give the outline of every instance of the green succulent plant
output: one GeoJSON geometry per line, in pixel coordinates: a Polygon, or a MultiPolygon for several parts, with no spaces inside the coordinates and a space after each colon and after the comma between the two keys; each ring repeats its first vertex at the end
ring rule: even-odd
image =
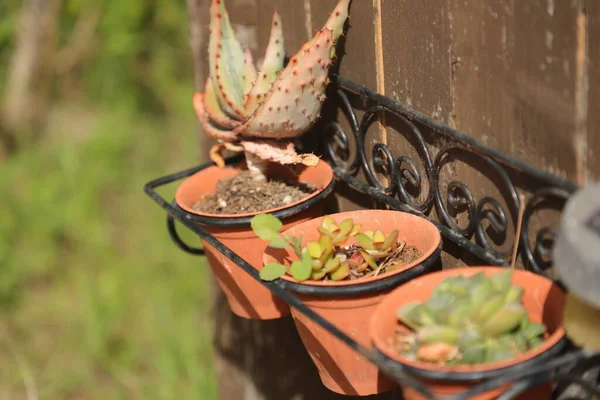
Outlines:
{"type": "Polygon", "coordinates": [[[449,365],[462,364],[479,364],[510,359],[543,343],[546,326],[531,321],[522,303],[523,288],[512,284],[513,269],[509,269],[488,277],[482,272],[469,277],[455,276],[447,278],[436,287],[427,301],[408,303],[398,309],[397,316],[400,322],[408,329],[398,334],[397,348],[402,354],[410,359],[449,365]]]}
{"type": "Polygon", "coordinates": [[[352,219],[345,219],[338,224],[331,216],[325,216],[318,227],[319,239],[303,244],[303,237],[286,236],[281,233],[282,223],[275,217],[269,214],[261,214],[254,217],[251,221],[251,225],[254,232],[258,237],[269,242],[268,246],[274,248],[290,248],[299,258],[288,267],[276,262],[265,265],[260,271],[260,278],[267,281],[275,280],[288,273],[299,281],[328,279],[334,281],[341,281],[350,278],[352,273],[358,274],[365,273],[368,269],[377,270],[379,261],[386,258],[398,247],[398,233],[397,229],[386,235],[380,230],[374,231],[360,232],[361,225],[354,223],[352,219]],[[346,246],[348,240],[353,237],[356,243],[351,246],[346,246]]]}

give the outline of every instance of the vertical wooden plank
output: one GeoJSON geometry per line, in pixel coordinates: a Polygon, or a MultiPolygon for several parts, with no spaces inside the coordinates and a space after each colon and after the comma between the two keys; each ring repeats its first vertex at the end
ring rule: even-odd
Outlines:
{"type": "Polygon", "coordinates": [[[578,1],[565,1],[539,0],[526,2],[497,0],[483,2],[476,0],[451,0],[452,8],[454,110],[456,127],[492,146],[521,158],[533,164],[572,179],[576,178],[575,149],[572,138],[577,128],[576,122],[577,24],[579,9],[578,1]]]}
{"type": "MultiPolygon", "coordinates": [[[[378,90],[378,81],[384,77],[378,75],[377,52],[379,43],[377,26],[381,23],[377,10],[379,6],[379,0],[361,0],[352,2],[350,6],[350,14],[346,36],[340,38],[338,45],[337,52],[339,58],[339,74],[344,77],[374,90],[378,90]]],[[[355,192],[343,184],[339,184],[337,192],[338,207],[340,211],[347,211],[374,207],[375,203],[368,197],[355,192]]],[[[322,28],[338,0],[301,0],[310,12],[310,28],[313,34],[317,30],[322,28]]],[[[385,132],[379,124],[374,124],[369,131],[365,139],[365,147],[370,160],[372,146],[377,142],[385,142],[385,132]]],[[[338,118],[344,130],[349,133],[350,141],[353,142],[350,126],[346,122],[345,117],[339,112],[338,118]]],[[[357,112],[357,118],[362,118],[363,112],[357,112]]],[[[356,149],[352,146],[351,153],[355,154],[356,149]]],[[[357,178],[363,179],[362,173],[357,178]]]]}
{"type": "Polygon", "coordinates": [[[382,22],[386,95],[399,101],[423,113],[447,122],[452,111],[452,100],[449,53],[450,45],[450,33],[448,5],[446,0],[387,0],[382,2],[382,22]]]}
{"type": "MultiPolygon", "coordinates": [[[[382,4],[382,37],[385,84],[383,90],[386,95],[423,113],[447,123],[451,121],[453,108],[452,99],[450,48],[451,42],[448,0],[384,0],[382,4]]],[[[395,157],[406,156],[412,159],[424,175],[422,157],[417,150],[418,145],[407,126],[397,119],[388,117],[386,121],[387,143],[395,157]]],[[[429,191],[429,181],[424,179],[420,192],[414,194],[416,203],[423,202],[429,191]]],[[[441,146],[434,133],[423,131],[432,151],[441,146]]],[[[456,259],[444,252],[442,259],[444,266],[456,266],[456,259]]],[[[449,249],[454,246],[446,240],[443,247],[449,249]]],[[[450,179],[447,175],[441,179],[450,179]]],[[[435,218],[435,211],[431,216],[435,218]]]]}
{"type": "Polygon", "coordinates": [[[588,92],[587,115],[587,177],[591,182],[600,180],[600,113],[597,111],[600,110],[600,2],[593,0],[586,1],[586,8],[588,19],[588,92]]]}

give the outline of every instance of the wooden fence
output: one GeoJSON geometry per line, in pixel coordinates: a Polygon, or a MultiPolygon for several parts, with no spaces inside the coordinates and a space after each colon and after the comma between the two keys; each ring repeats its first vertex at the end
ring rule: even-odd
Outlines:
{"type": "MultiPolygon", "coordinates": [[[[486,144],[582,185],[600,177],[600,51],[600,0],[354,0],[351,6],[350,27],[346,38],[340,72],[344,77],[366,86],[447,124],[486,144]]],[[[221,399],[334,399],[338,397],[322,387],[289,319],[267,322],[242,321],[231,315],[221,297],[217,293],[217,357],[220,370],[221,399]]],[[[227,0],[227,6],[241,40],[254,51],[255,60],[262,58],[269,33],[272,12],[275,7],[282,16],[287,52],[292,54],[322,26],[337,0],[227,0]]],[[[188,0],[199,89],[205,77],[208,12],[208,0],[188,0]]],[[[465,164],[445,172],[441,178],[445,183],[459,176],[480,196],[497,190],[485,173],[473,171],[465,164]]],[[[368,142],[383,141],[396,154],[414,155],[415,150],[402,136],[394,133],[395,127],[380,124],[369,132],[368,142]]],[[[365,201],[341,187],[337,205],[343,210],[365,207],[365,201]]],[[[460,254],[445,254],[446,264],[457,264],[460,254]]],[[[377,398],[395,398],[396,393],[377,398]]]]}

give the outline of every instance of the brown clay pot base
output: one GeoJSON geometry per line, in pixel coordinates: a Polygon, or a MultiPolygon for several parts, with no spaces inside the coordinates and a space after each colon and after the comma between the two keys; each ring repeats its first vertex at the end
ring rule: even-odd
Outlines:
{"type": "MultiPolygon", "coordinates": [[[[246,169],[244,163],[223,168],[212,166],[200,171],[183,181],[177,190],[175,197],[176,202],[179,207],[190,214],[190,219],[198,223],[221,243],[257,269],[262,266],[262,257],[267,243],[256,236],[250,226],[250,218],[259,213],[229,214],[210,214],[195,210],[194,206],[199,200],[215,193],[218,182],[234,177],[246,169]]],[[[211,245],[202,240],[207,259],[212,270],[228,301],[229,306],[236,315],[243,318],[264,320],[279,318],[290,314],[289,306],[211,245]]],[[[317,189],[302,199],[281,207],[273,207],[262,212],[282,215],[283,229],[288,229],[299,223],[322,215],[323,198],[333,190],[334,183],[332,169],[326,162],[320,161],[316,167],[302,168],[295,173],[290,169],[275,164],[269,165],[267,175],[289,181],[302,182],[313,186],[317,189]]]]}
{"type": "MultiPolygon", "coordinates": [[[[503,267],[468,267],[446,270],[425,275],[408,282],[391,292],[376,309],[370,322],[369,335],[377,350],[389,358],[401,364],[410,372],[417,376],[435,396],[447,396],[459,394],[473,387],[483,379],[501,376],[503,372],[510,371],[510,367],[521,367],[552,355],[561,350],[565,343],[562,319],[565,300],[565,294],[559,287],[547,278],[522,270],[514,270],[513,283],[524,288],[523,303],[530,317],[534,322],[546,324],[549,335],[543,344],[536,348],[523,353],[513,359],[476,365],[462,365],[442,366],[426,362],[409,360],[399,355],[393,345],[393,339],[398,324],[396,314],[397,309],[408,302],[427,300],[436,286],[449,276],[463,275],[468,276],[484,271],[488,275],[496,273],[503,267]]],[[[549,384],[545,384],[527,391],[520,398],[527,399],[547,399],[552,388],[549,384]]],[[[499,388],[493,389],[472,397],[477,400],[492,400],[512,386],[507,384],[499,388]]],[[[408,400],[425,399],[410,387],[404,389],[404,397],[408,400]]]]}
{"type": "Polygon", "coordinates": [[[316,191],[315,185],[285,180],[278,177],[267,177],[266,181],[255,181],[248,170],[242,170],[236,175],[230,178],[223,179],[218,182],[214,194],[207,194],[193,206],[194,210],[210,214],[238,214],[259,212],[276,207],[282,207],[302,200],[312,193],[316,191]]]}
{"type": "MultiPolygon", "coordinates": [[[[406,239],[407,244],[417,249],[422,256],[403,267],[379,275],[355,280],[331,281],[311,281],[299,282],[289,275],[281,278],[286,284],[287,289],[291,291],[307,306],[366,348],[372,347],[368,334],[369,321],[376,307],[394,287],[419,274],[425,273],[439,258],[441,238],[439,231],[431,222],[414,215],[397,211],[379,210],[363,210],[329,215],[338,223],[347,218],[351,218],[356,223],[361,224],[363,230],[381,230],[386,233],[398,228],[399,236],[406,239]]],[[[292,308],[292,315],[302,341],[318,370],[323,384],[332,391],[340,394],[364,396],[385,392],[397,387],[397,383],[380,372],[378,367],[360,355],[308,317],[292,308]]],[[[317,227],[322,223],[322,217],[299,224],[283,233],[288,236],[296,236],[303,235],[304,244],[318,238],[319,234],[317,227]]],[[[268,248],[265,253],[263,263],[275,261],[286,263],[285,259],[291,260],[296,256],[283,249],[272,249],[268,248]]],[[[347,244],[353,244],[351,238],[347,244]]]]}

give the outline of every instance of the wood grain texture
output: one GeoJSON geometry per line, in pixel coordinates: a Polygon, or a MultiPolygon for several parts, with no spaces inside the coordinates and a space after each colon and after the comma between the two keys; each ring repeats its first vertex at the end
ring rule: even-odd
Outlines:
{"type": "MultiPolygon", "coordinates": [[[[349,18],[346,24],[347,28],[345,35],[340,38],[337,49],[338,63],[332,73],[338,73],[345,77],[376,91],[378,84],[378,76],[376,32],[376,26],[381,21],[377,18],[376,5],[372,0],[354,0],[350,6],[349,18]]],[[[371,199],[352,190],[340,182],[336,195],[339,211],[349,211],[367,207],[372,208],[377,206],[371,199]]],[[[338,0],[310,0],[311,24],[313,32],[322,28],[338,0]]],[[[385,132],[377,122],[369,131],[365,139],[365,145],[371,161],[370,150],[376,142],[385,141],[385,132]]],[[[350,126],[340,111],[336,117],[345,131],[349,133],[350,141],[353,142],[350,126]]],[[[354,156],[356,149],[353,145],[350,152],[354,156]]],[[[362,119],[363,113],[359,111],[357,117],[362,119]]],[[[362,172],[358,177],[363,179],[362,172]]]]}
{"type": "MultiPolygon", "coordinates": [[[[454,120],[455,127],[484,143],[550,172],[575,180],[578,175],[577,139],[582,133],[578,109],[581,103],[578,97],[578,45],[580,38],[577,26],[581,11],[581,2],[540,0],[522,2],[513,0],[451,0],[452,64],[454,120]]],[[[484,176],[471,174],[472,168],[458,165],[455,172],[473,189],[476,200],[488,194],[502,199],[507,193],[489,173],[490,169],[484,169],[484,176]]],[[[532,222],[531,229],[534,233],[541,220],[550,224],[557,219],[556,213],[538,215],[532,222]]],[[[516,216],[512,216],[503,250],[508,250],[508,245],[513,242],[516,216]]],[[[501,203],[507,208],[507,201],[501,203]]]]}
{"type": "Polygon", "coordinates": [[[587,118],[587,176],[589,182],[600,181],[600,2],[593,0],[587,0],[586,5],[588,20],[588,89],[587,118]]]}
{"type": "Polygon", "coordinates": [[[449,53],[450,45],[450,32],[447,0],[384,0],[382,4],[382,23],[384,55],[383,60],[385,71],[386,95],[423,113],[443,121],[448,121],[452,107],[449,53]]]}
{"type": "Polygon", "coordinates": [[[574,179],[576,174],[573,136],[576,130],[576,67],[578,1],[507,1],[451,0],[454,109],[456,127],[489,145],[510,153],[544,169],[574,179]]]}
{"type": "MultiPolygon", "coordinates": [[[[383,59],[386,95],[427,115],[447,123],[452,120],[452,91],[450,49],[450,27],[448,2],[444,0],[383,0],[382,5],[382,31],[383,59]]],[[[413,160],[424,178],[421,189],[408,190],[415,202],[420,203],[425,200],[429,191],[429,182],[424,171],[423,157],[419,152],[419,143],[411,133],[410,127],[399,119],[387,114],[385,118],[387,134],[387,143],[395,157],[406,156],[413,160]]],[[[420,127],[431,152],[435,153],[445,143],[436,133],[420,127]]],[[[445,266],[455,266],[458,262],[456,258],[444,252],[442,261],[445,266]]],[[[452,244],[446,241],[443,248],[452,248],[452,244]]],[[[437,219],[433,210],[431,216],[437,219]]]]}

